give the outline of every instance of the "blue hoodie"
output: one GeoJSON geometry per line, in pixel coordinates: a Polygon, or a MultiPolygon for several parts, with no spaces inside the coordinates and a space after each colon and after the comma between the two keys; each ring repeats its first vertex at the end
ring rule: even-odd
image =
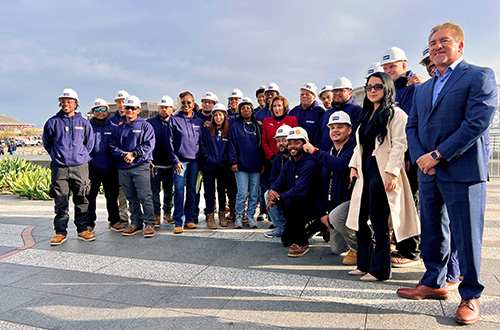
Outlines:
{"type": "MultiPolygon", "coordinates": [[[[265,107],[261,109],[256,113],[254,113],[256,119],[262,123],[264,122],[264,119],[268,118],[273,117],[273,116],[269,109],[267,105],[265,107]]],[[[287,114],[290,115],[290,113],[287,114]]]]}
{"type": "Polygon", "coordinates": [[[352,131],[351,136],[354,137],[357,126],[356,127],[356,122],[360,113],[361,113],[362,109],[354,100],[352,96],[346,103],[339,107],[333,107],[325,112],[322,118],[321,118],[314,145],[320,149],[326,151],[330,150],[333,146],[333,143],[330,137],[330,130],[327,125],[330,117],[334,112],[339,111],[343,111],[347,113],[350,117],[351,122],[352,126],[352,131]]]}
{"type": "Polygon", "coordinates": [[[271,170],[269,183],[271,185],[276,181],[280,174],[284,166],[290,159],[290,157],[285,157],[280,151],[273,161],[271,170]]]}
{"type": "Polygon", "coordinates": [[[55,115],[48,119],[44,126],[43,137],[43,145],[54,163],[60,166],[77,166],[89,162],[90,158],[90,154],[94,145],[94,137],[90,123],[82,117],[80,113],[76,113],[71,117],[67,117],[61,110],[55,115]]]}
{"type": "Polygon", "coordinates": [[[239,112],[237,113],[233,113],[229,108],[228,110],[227,117],[228,123],[230,126],[235,123],[239,116],[239,112]]]}
{"type": "Polygon", "coordinates": [[[350,199],[351,197],[352,189],[348,189],[350,181],[350,172],[349,163],[352,157],[354,148],[356,144],[353,137],[349,137],[349,138],[341,149],[337,150],[333,147],[328,151],[317,150],[312,154],[317,160],[321,167],[321,174],[323,185],[323,193],[325,212],[329,212],[342,203],[350,199]]]}
{"type": "Polygon", "coordinates": [[[311,141],[314,141],[316,136],[320,121],[322,117],[325,112],[324,108],[315,100],[307,109],[303,110],[300,104],[295,107],[289,111],[288,116],[295,116],[297,119],[298,125],[306,130],[311,141]]]}
{"type": "Polygon", "coordinates": [[[154,130],[155,136],[155,146],[153,150],[153,164],[163,166],[171,166],[175,164],[169,159],[173,159],[172,152],[170,141],[171,130],[170,132],[169,122],[162,119],[157,114],[155,117],[147,119],[147,122],[150,123],[154,130]]]}
{"type": "Polygon", "coordinates": [[[202,137],[200,145],[202,160],[201,166],[202,168],[211,172],[219,172],[225,169],[229,169],[229,139],[222,138],[221,133],[222,133],[221,129],[216,129],[216,133],[213,138],[210,134],[210,127],[204,127],[202,131],[202,137]]]}
{"type": "Polygon", "coordinates": [[[412,106],[412,102],[416,87],[421,84],[415,84],[407,86],[408,79],[416,75],[410,70],[408,70],[405,75],[400,77],[394,82],[396,90],[396,101],[401,109],[407,114],[409,114],[412,106]]]}
{"type": "Polygon", "coordinates": [[[190,118],[186,117],[182,111],[177,114],[177,115],[170,118],[169,124],[171,131],[170,143],[173,151],[171,160],[174,164],[178,164],[180,162],[185,162],[191,160],[196,160],[200,158],[199,151],[199,147],[202,131],[203,121],[193,113],[190,118]]]}
{"type": "Polygon", "coordinates": [[[92,126],[95,143],[92,151],[90,154],[91,159],[89,163],[90,167],[97,170],[106,170],[117,167],[115,161],[111,153],[109,145],[111,137],[115,132],[115,128],[117,125],[111,122],[110,118],[106,118],[104,122],[100,124],[96,122],[94,118],[89,121],[92,126]]]}
{"type": "Polygon", "coordinates": [[[126,117],[125,115],[121,115],[119,111],[115,111],[114,115],[110,118],[111,122],[115,124],[116,125],[118,125],[123,122],[126,121],[126,117]]]}
{"type": "Polygon", "coordinates": [[[131,122],[124,121],[122,124],[115,127],[115,134],[111,136],[110,145],[110,149],[112,154],[117,161],[118,168],[126,169],[134,167],[144,163],[150,163],[153,159],[152,154],[155,144],[155,135],[153,127],[146,121],[140,117],[137,117],[137,119],[131,122]],[[134,162],[129,164],[124,161],[125,152],[134,152],[136,156],[134,162]]]}
{"type": "Polygon", "coordinates": [[[196,114],[196,116],[200,118],[200,120],[201,118],[204,124],[206,121],[211,122],[212,116],[212,112],[207,116],[203,114],[202,110],[200,109],[196,114]]]}
{"type": "Polygon", "coordinates": [[[238,170],[246,172],[260,172],[262,168],[262,159],[263,155],[262,146],[259,146],[259,131],[256,132],[256,128],[253,123],[248,124],[242,120],[238,120],[232,125],[231,125],[229,138],[230,142],[229,151],[229,157],[230,165],[238,164],[238,170]]]}

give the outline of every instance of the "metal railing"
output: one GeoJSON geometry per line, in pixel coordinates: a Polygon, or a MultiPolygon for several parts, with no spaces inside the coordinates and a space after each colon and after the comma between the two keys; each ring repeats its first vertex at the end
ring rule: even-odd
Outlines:
{"type": "Polygon", "coordinates": [[[494,132],[494,133],[490,131],[490,144],[491,156],[488,165],[489,172],[489,176],[492,178],[499,178],[500,176],[500,132],[494,132]]]}

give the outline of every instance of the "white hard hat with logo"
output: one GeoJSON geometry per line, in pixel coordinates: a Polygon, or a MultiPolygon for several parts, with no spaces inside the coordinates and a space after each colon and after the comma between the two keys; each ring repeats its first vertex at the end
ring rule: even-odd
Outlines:
{"type": "Polygon", "coordinates": [[[251,98],[247,97],[242,97],[244,98],[241,98],[238,104],[238,108],[239,110],[241,106],[245,104],[249,104],[253,110],[254,106],[253,101],[252,102],[251,98]]]}
{"type": "Polygon", "coordinates": [[[333,82],[332,89],[332,90],[341,89],[348,89],[352,90],[352,84],[350,80],[348,78],[344,77],[339,77],[333,82]]]}
{"type": "Polygon", "coordinates": [[[128,97],[129,95],[129,93],[127,91],[123,90],[119,90],[117,94],[114,99],[115,102],[120,99],[124,99],[128,97]]]}
{"type": "Polygon", "coordinates": [[[308,134],[306,130],[304,128],[300,127],[295,127],[290,130],[288,135],[286,139],[289,140],[303,139],[305,141],[309,140],[308,139],[308,134]]]}
{"type": "Polygon", "coordinates": [[[347,124],[350,126],[352,126],[351,122],[350,117],[346,112],[342,111],[335,111],[330,117],[327,126],[330,127],[330,125],[337,123],[342,123],[347,124]]]}
{"type": "Polygon", "coordinates": [[[272,82],[266,87],[265,91],[266,92],[264,93],[273,91],[278,93],[278,95],[280,95],[280,91],[279,87],[276,83],[272,82]]]}
{"type": "Polygon", "coordinates": [[[174,107],[174,102],[172,98],[170,96],[164,95],[158,104],[158,106],[173,107],[174,107]]]}
{"type": "Polygon", "coordinates": [[[317,87],[314,83],[310,82],[309,82],[305,84],[301,87],[301,90],[306,90],[314,94],[314,96],[317,96],[317,87]]]}
{"type": "Polygon", "coordinates": [[[319,97],[321,97],[321,95],[325,92],[329,92],[333,91],[333,86],[329,85],[325,85],[327,86],[322,87],[319,93],[319,97]]]}
{"type": "Polygon", "coordinates": [[[287,137],[289,133],[292,128],[293,127],[291,127],[287,125],[281,125],[277,130],[275,135],[275,139],[287,137]]]}
{"type": "Polygon", "coordinates": [[[256,90],[256,94],[261,93],[265,91],[266,87],[265,85],[262,85],[256,90]]]}
{"type": "Polygon", "coordinates": [[[384,51],[381,58],[381,65],[401,61],[407,62],[408,61],[405,53],[402,49],[393,46],[384,51]]]}
{"type": "Polygon", "coordinates": [[[76,91],[70,88],[65,88],[62,92],[60,96],[59,95],[58,100],[60,100],[63,98],[70,98],[74,99],[78,102],[79,102],[78,93],[77,95],[76,91]]]}
{"type": "Polygon", "coordinates": [[[217,103],[217,105],[216,103],[212,109],[212,114],[216,111],[224,111],[227,115],[227,110],[225,105],[221,103],[217,103]]]}
{"type": "Polygon", "coordinates": [[[425,59],[429,58],[430,54],[429,53],[429,46],[426,46],[423,50],[422,52],[421,59],[419,63],[420,64],[424,66],[425,66],[424,61],[425,59]]]}
{"type": "Polygon", "coordinates": [[[370,76],[374,73],[377,72],[384,72],[383,68],[380,64],[380,62],[375,62],[377,63],[373,63],[368,67],[367,72],[364,77],[364,78],[368,78],[370,76]]]}
{"type": "Polygon", "coordinates": [[[211,92],[206,92],[204,97],[200,100],[202,101],[205,100],[209,100],[214,102],[215,104],[218,103],[218,98],[216,94],[211,92]]]}
{"type": "Polygon", "coordinates": [[[134,95],[130,95],[124,99],[124,107],[130,106],[128,107],[141,107],[141,103],[140,99],[136,96],[134,95]]]}
{"type": "Polygon", "coordinates": [[[243,96],[243,94],[241,90],[239,89],[233,89],[230,95],[229,97],[228,95],[228,99],[235,98],[242,98],[243,96]]]}
{"type": "Polygon", "coordinates": [[[99,98],[95,99],[93,104],[91,108],[91,110],[94,110],[95,108],[106,107],[107,110],[109,110],[109,106],[107,102],[103,99],[102,98],[99,98]]]}

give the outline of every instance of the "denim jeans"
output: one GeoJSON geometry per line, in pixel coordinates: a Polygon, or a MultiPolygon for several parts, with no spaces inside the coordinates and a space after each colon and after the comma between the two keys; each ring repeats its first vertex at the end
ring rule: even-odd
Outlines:
{"type": "MultiPolygon", "coordinates": [[[[269,215],[269,216],[277,232],[281,235],[283,232],[286,224],[286,220],[284,217],[282,209],[280,205],[274,205],[270,208],[269,215]]],[[[270,191],[266,191],[264,195],[264,199],[266,204],[267,204],[267,200],[268,192],[270,191]]]]}
{"type": "Polygon", "coordinates": [[[248,193],[248,203],[247,216],[250,222],[252,220],[255,214],[258,196],[258,187],[260,180],[260,172],[253,172],[251,173],[247,172],[241,171],[235,172],[235,176],[237,185],[236,208],[236,215],[243,215],[245,208],[245,202],[248,193]]]}
{"type": "Polygon", "coordinates": [[[330,248],[334,254],[340,254],[344,252],[349,248],[357,251],[358,247],[356,237],[356,232],[351,229],[346,227],[346,222],[349,210],[350,202],[351,201],[347,201],[335,207],[330,213],[329,216],[329,221],[333,228],[330,228],[330,248]]]}
{"type": "Polygon", "coordinates": [[[184,168],[181,174],[174,173],[174,211],[173,218],[175,222],[175,226],[179,227],[183,226],[185,222],[193,222],[194,205],[196,196],[196,185],[199,169],[199,160],[189,160],[191,161],[182,162],[184,168]]]}
{"type": "Polygon", "coordinates": [[[173,166],[168,168],[155,168],[155,175],[151,179],[151,186],[153,197],[153,203],[155,216],[161,216],[161,209],[160,192],[163,185],[164,198],[163,199],[163,209],[164,215],[170,214],[173,206],[173,166]]]}
{"type": "Polygon", "coordinates": [[[119,180],[129,204],[131,211],[131,224],[135,225],[140,228],[143,228],[143,221],[146,226],[154,226],[154,220],[155,222],[150,179],[150,163],[144,163],[135,167],[123,169],[119,168],[119,180]]]}

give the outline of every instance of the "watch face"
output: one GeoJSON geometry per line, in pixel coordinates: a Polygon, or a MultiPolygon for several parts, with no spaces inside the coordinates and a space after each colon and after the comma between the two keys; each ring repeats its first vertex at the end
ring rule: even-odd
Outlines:
{"type": "Polygon", "coordinates": [[[431,157],[435,160],[439,159],[438,158],[438,156],[436,152],[432,152],[431,155],[431,157]]]}

